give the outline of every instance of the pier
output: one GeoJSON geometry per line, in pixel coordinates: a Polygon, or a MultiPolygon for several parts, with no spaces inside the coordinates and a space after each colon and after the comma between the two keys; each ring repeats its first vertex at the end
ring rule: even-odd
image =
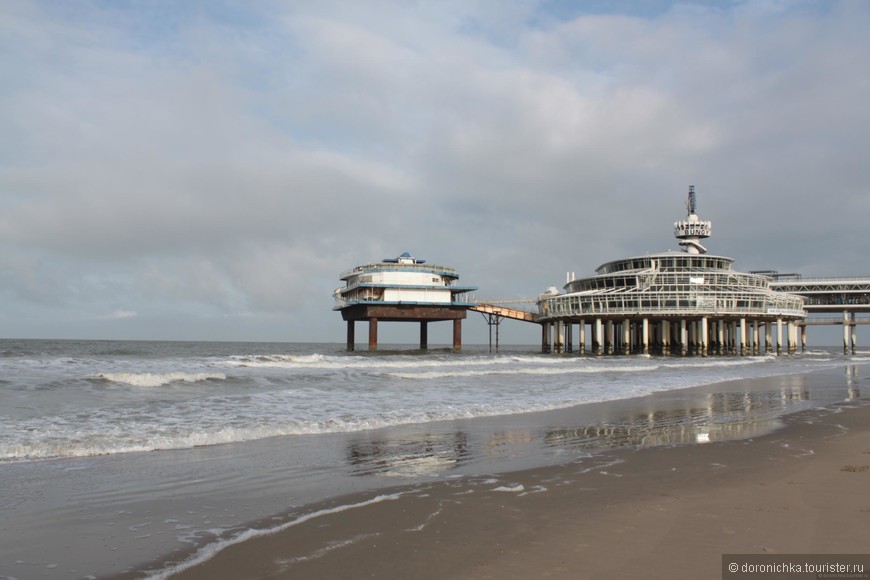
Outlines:
{"type": "Polygon", "coordinates": [[[771,287],[778,291],[799,295],[805,298],[804,310],[809,314],[836,314],[840,316],[808,318],[800,324],[802,349],[806,350],[806,326],[819,325],[843,325],[843,354],[855,354],[857,347],[857,325],[870,324],[870,320],[856,318],[859,313],[870,313],[870,277],[832,278],[804,278],[799,274],[781,274],[775,271],[766,272],[772,277],[771,287]]]}
{"type": "Polygon", "coordinates": [[[702,242],[712,236],[712,223],[698,217],[695,189],[690,185],[685,218],[672,224],[681,250],[615,260],[601,265],[592,276],[577,278],[570,272],[562,291],[554,287],[537,297],[476,302],[465,297],[477,287],[457,285],[459,276],[453,268],[427,265],[406,253],[396,258],[356,267],[340,276],[347,284],[334,292],[336,306],[347,323],[347,349],[355,349],[355,322],[368,322],[368,350],[377,350],[379,322],[417,322],[420,326],[420,349],[428,349],[428,322],[453,321],[453,350],[461,350],[461,323],[470,311],[481,313],[488,327],[490,351],[498,350],[500,322],[510,319],[541,325],[541,352],[604,355],[658,354],[688,356],[790,354],[807,348],[807,327],[821,325],[843,325],[843,354],[856,353],[858,325],[870,324],[870,318],[859,318],[857,314],[870,313],[870,277],[832,278],[804,278],[799,274],[784,274],[771,270],[744,273],[733,269],[733,258],[710,255],[702,242]]]}

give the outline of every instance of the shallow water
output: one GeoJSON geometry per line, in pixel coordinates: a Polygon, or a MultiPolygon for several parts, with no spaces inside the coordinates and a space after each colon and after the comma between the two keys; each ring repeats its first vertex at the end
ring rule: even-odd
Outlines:
{"type": "Polygon", "coordinates": [[[822,351],[797,356],[691,359],[643,357],[585,358],[535,354],[532,348],[492,355],[470,349],[459,355],[446,352],[347,354],[339,345],[50,341],[0,341],[3,370],[0,386],[0,528],[4,541],[0,554],[0,578],[71,578],[118,573],[175,554],[179,560],[201,545],[245,533],[250,522],[282,517],[290,508],[331,497],[408,482],[505,471],[569,461],[612,447],[695,443],[756,436],[776,428],[783,414],[865,398],[867,356],[846,357],[822,351]],[[804,372],[831,372],[827,381],[808,380],[804,372]],[[735,378],[753,381],[718,384],[735,378]]]}

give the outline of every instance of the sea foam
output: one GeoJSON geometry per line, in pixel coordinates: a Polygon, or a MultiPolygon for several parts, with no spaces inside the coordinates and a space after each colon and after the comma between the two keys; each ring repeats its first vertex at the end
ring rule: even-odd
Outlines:
{"type": "Polygon", "coordinates": [[[226,380],[226,375],[223,373],[201,373],[179,372],[155,373],[135,373],[117,372],[115,373],[99,373],[95,378],[112,382],[128,384],[141,387],[158,387],[176,382],[193,383],[210,380],[226,380]]]}

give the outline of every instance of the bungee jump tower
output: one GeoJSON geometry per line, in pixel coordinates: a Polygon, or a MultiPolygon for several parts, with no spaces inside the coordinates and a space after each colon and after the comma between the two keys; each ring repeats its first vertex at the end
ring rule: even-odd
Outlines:
{"type": "Polygon", "coordinates": [[[425,260],[417,259],[406,252],[396,258],[385,259],[381,262],[358,266],[340,276],[346,285],[335,289],[333,296],[336,304],[332,309],[340,311],[347,324],[347,351],[355,350],[355,321],[368,321],[368,347],[371,352],[378,349],[378,324],[383,321],[398,322],[418,322],[420,326],[420,350],[428,349],[428,323],[435,321],[453,321],[453,351],[461,350],[461,325],[473,303],[466,301],[466,294],[478,289],[473,286],[461,286],[457,284],[459,276],[455,269],[444,266],[426,264],[425,260]]]}
{"type": "Polygon", "coordinates": [[[674,233],[683,251],[660,253],[611,261],[599,267],[594,276],[568,281],[562,292],[552,289],[539,297],[537,322],[542,325],[542,351],[547,352],[573,352],[573,326],[579,326],[579,353],[586,352],[588,335],[591,354],[649,354],[710,355],[780,353],[784,351],[783,330],[786,331],[785,350],[791,354],[797,350],[798,324],[806,318],[803,297],[771,289],[771,278],[765,275],[733,271],[731,258],[709,255],[701,241],[711,236],[712,223],[700,219],[696,212],[695,187],[689,186],[687,217],[674,223],[674,233]]]}

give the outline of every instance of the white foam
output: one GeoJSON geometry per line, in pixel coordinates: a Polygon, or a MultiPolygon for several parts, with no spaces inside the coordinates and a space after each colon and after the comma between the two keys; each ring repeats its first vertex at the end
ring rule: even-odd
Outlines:
{"type": "Polygon", "coordinates": [[[185,372],[144,373],[115,372],[117,373],[99,373],[95,378],[118,383],[123,383],[143,387],[157,387],[176,382],[193,383],[210,380],[226,380],[226,375],[223,373],[211,373],[201,372],[197,373],[185,372]]]}
{"type": "Polygon", "coordinates": [[[279,533],[295,526],[326,515],[334,514],[383,502],[399,499],[405,493],[400,492],[391,494],[379,495],[373,498],[352,504],[347,504],[313,512],[272,528],[260,529],[248,529],[233,537],[220,540],[202,547],[189,559],[147,576],[148,580],[162,580],[202,563],[212,558],[227,547],[247,541],[254,538],[279,533]]]}
{"type": "Polygon", "coordinates": [[[492,491],[505,492],[514,493],[518,493],[522,492],[526,489],[523,484],[517,484],[510,486],[500,486],[493,489],[492,491]]]}
{"type": "Polygon", "coordinates": [[[649,372],[656,369],[658,365],[645,365],[647,366],[623,367],[594,367],[580,366],[555,368],[549,367],[534,367],[488,370],[457,370],[410,372],[392,372],[386,374],[399,378],[422,380],[457,377],[470,377],[502,374],[517,375],[543,375],[580,374],[588,374],[614,372],[628,373],[641,372],[649,372]]]}

